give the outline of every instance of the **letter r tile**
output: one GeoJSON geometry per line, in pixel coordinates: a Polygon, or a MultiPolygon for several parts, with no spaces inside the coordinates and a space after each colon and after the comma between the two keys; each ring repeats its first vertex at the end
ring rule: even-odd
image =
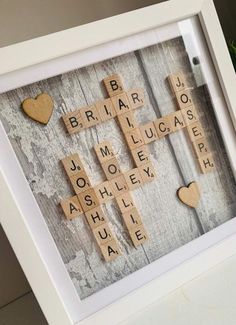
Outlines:
{"type": "Polygon", "coordinates": [[[101,120],[98,111],[95,105],[90,105],[92,106],[87,106],[80,109],[80,113],[82,118],[84,122],[85,127],[88,128],[97,124],[102,121],[101,120]]]}

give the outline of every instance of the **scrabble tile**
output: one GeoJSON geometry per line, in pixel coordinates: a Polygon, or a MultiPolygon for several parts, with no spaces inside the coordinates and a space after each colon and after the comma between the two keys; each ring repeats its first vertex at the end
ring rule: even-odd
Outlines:
{"type": "Polygon", "coordinates": [[[141,107],[145,104],[144,94],[144,90],[141,88],[134,88],[136,89],[132,89],[126,92],[129,102],[131,106],[131,109],[135,109],[141,107]]]}
{"type": "Polygon", "coordinates": [[[182,91],[176,92],[176,97],[179,108],[182,109],[187,107],[193,105],[193,100],[191,95],[191,91],[189,90],[184,90],[182,91]]]}
{"type": "Polygon", "coordinates": [[[61,160],[61,161],[66,172],[69,177],[74,175],[83,170],[84,170],[82,163],[78,154],[73,154],[71,155],[66,157],[61,160]]]}
{"type": "Polygon", "coordinates": [[[198,121],[198,116],[194,105],[187,107],[181,110],[186,126],[198,121]]]}
{"type": "Polygon", "coordinates": [[[206,138],[202,138],[198,140],[196,140],[196,141],[192,143],[196,154],[198,156],[196,157],[201,157],[210,153],[210,149],[208,144],[206,138]]]}
{"type": "Polygon", "coordinates": [[[81,115],[80,110],[77,110],[66,114],[62,116],[62,118],[69,134],[73,134],[85,129],[85,125],[81,115]]]}
{"type": "Polygon", "coordinates": [[[122,255],[120,248],[116,240],[111,240],[105,244],[100,246],[101,251],[105,260],[105,261],[109,262],[117,258],[117,257],[122,255]]]}
{"type": "Polygon", "coordinates": [[[106,121],[113,118],[117,115],[113,104],[110,98],[104,100],[102,100],[95,103],[97,110],[102,122],[106,121]]]}
{"type": "Polygon", "coordinates": [[[130,210],[134,207],[134,203],[132,198],[129,192],[125,192],[127,193],[121,194],[122,195],[116,197],[116,201],[122,213],[123,213],[130,210]]]}
{"type": "Polygon", "coordinates": [[[151,182],[156,176],[155,170],[151,162],[150,162],[146,164],[138,167],[141,178],[143,183],[151,182]]]}
{"type": "Polygon", "coordinates": [[[135,129],[129,132],[125,133],[125,137],[129,148],[132,150],[139,147],[143,145],[144,143],[141,133],[140,129],[139,128],[135,128],[135,129]]]}
{"type": "Polygon", "coordinates": [[[83,170],[72,176],[70,176],[70,180],[72,185],[74,189],[76,194],[83,193],[81,192],[85,191],[91,187],[91,184],[87,175],[85,171],[83,170]]]}
{"type": "Polygon", "coordinates": [[[112,188],[109,181],[106,181],[94,187],[95,192],[99,200],[100,204],[101,204],[105,203],[114,198],[114,196],[112,188]]]}
{"type": "Polygon", "coordinates": [[[127,97],[126,93],[122,93],[122,94],[112,97],[111,98],[113,104],[117,115],[119,115],[127,112],[131,110],[131,107],[127,97]]]}
{"type": "Polygon", "coordinates": [[[73,219],[83,214],[83,211],[80,203],[76,195],[72,197],[68,198],[61,201],[60,204],[62,208],[66,218],[69,220],[73,219]]]}
{"type": "Polygon", "coordinates": [[[103,163],[102,162],[102,167],[105,174],[108,180],[110,180],[120,175],[121,174],[121,170],[120,169],[119,164],[116,158],[113,158],[109,160],[103,163]]]}
{"type": "Polygon", "coordinates": [[[203,138],[205,136],[200,122],[196,122],[188,126],[187,127],[188,133],[191,141],[194,142],[199,139],[203,138]]]}
{"type": "Polygon", "coordinates": [[[114,240],[115,237],[114,236],[108,224],[109,223],[105,223],[93,229],[93,233],[97,242],[99,246],[104,244],[108,242],[109,241],[114,240]]]}
{"type": "Polygon", "coordinates": [[[134,113],[135,112],[129,111],[131,112],[127,112],[120,115],[118,115],[118,120],[121,128],[123,132],[124,133],[128,132],[134,129],[138,126],[138,124],[135,118],[134,113]]]}
{"type": "Polygon", "coordinates": [[[131,237],[133,243],[135,247],[136,247],[144,243],[148,238],[147,232],[146,231],[143,225],[140,225],[135,228],[129,230],[129,233],[131,237]]]}
{"type": "Polygon", "coordinates": [[[91,106],[82,107],[80,110],[80,113],[82,118],[84,122],[85,127],[88,128],[93,126],[101,122],[101,118],[100,118],[99,114],[95,105],[91,105],[91,106]]]}
{"type": "Polygon", "coordinates": [[[135,163],[137,167],[145,164],[150,161],[150,153],[148,147],[149,146],[144,145],[142,146],[132,150],[131,153],[135,163]]]}
{"type": "Polygon", "coordinates": [[[101,207],[99,206],[96,207],[86,212],[85,213],[86,218],[91,228],[94,229],[99,226],[107,222],[109,222],[108,221],[101,207]]]}
{"type": "Polygon", "coordinates": [[[157,118],[159,119],[154,120],[154,125],[156,129],[158,137],[161,138],[171,133],[172,131],[169,119],[168,120],[168,116],[164,116],[166,117],[157,118]]]}
{"type": "Polygon", "coordinates": [[[111,97],[122,93],[123,91],[124,93],[124,89],[121,78],[120,77],[118,74],[114,74],[109,76],[104,79],[103,80],[105,87],[109,96],[111,97]]]}
{"type": "Polygon", "coordinates": [[[111,159],[115,156],[112,146],[111,142],[107,141],[104,141],[94,146],[95,151],[99,161],[100,161],[101,164],[111,159]]]}
{"type": "Polygon", "coordinates": [[[142,179],[138,168],[134,168],[124,173],[124,176],[129,189],[131,191],[142,185],[142,179]]]}
{"type": "Polygon", "coordinates": [[[176,73],[169,76],[168,79],[169,82],[172,90],[174,94],[176,92],[185,90],[187,87],[186,81],[183,73],[179,72],[180,73],[176,73]]]}
{"type": "Polygon", "coordinates": [[[198,159],[200,166],[200,168],[203,174],[207,173],[215,169],[215,165],[214,161],[213,156],[210,152],[208,155],[203,156],[198,159]]]}
{"type": "Polygon", "coordinates": [[[94,208],[100,205],[100,203],[97,197],[94,189],[92,188],[91,188],[87,190],[79,194],[78,193],[78,198],[82,207],[84,211],[84,212],[89,211],[89,210],[94,208]]]}
{"type": "Polygon", "coordinates": [[[153,122],[150,122],[144,125],[141,125],[140,128],[143,140],[145,144],[147,144],[153,141],[155,141],[158,137],[157,132],[156,130],[153,122]]]}
{"type": "Polygon", "coordinates": [[[185,127],[186,126],[185,123],[181,110],[176,111],[168,115],[168,119],[169,119],[172,131],[173,132],[175,132],[185,127]]]}
{"type": "Polygon", "coordinates": [[[132,209],[122,214],[123,219],[126,225],[127,229],[129,229],[129,230],[137,227],[138,226],[142,225],[142,221],[137,209],[136,208],[132,208],[132,209]]]}
{"type": "Polygon", "coordinates": [[[128,191],[128,186],[126,181],[124,175],[121,175],[117,177],[112,179],[109,181],[111,189],[113,194],[115,198],[116,197],[128,191]]]}

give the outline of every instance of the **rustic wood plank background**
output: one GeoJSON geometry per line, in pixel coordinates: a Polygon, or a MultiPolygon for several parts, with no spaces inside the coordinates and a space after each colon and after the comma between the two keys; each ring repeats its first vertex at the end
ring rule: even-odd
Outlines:
{"type": "Polygon", "coordinates": [[[233,217],[236,211],[236,188],[218,128],[214,117],[206,88],[196,88],[188,57],[181,38],[177,38],[172,40],[49,79],[0,95],[0,117],[49,228],[64,262],[79,294],[82,299],[105,287],[188,242],[233,217]],[[176,110],[172,94],[166,81],[166,76],[178,70],[183,70],[187,76],[189,85],[193,87],[194,99],[208,138],[215,156],[217,167],[215,172],[205,175],[200,174],[188,137],[183,130],[150,144],[151,157],[157,174],[157,180],[134,191],[133,196],[150,237],[149,241],[139,248],[134,248],[128,235],[115,202],[108,203],[105,208],[107,215],[121,245],[123,256],[110,263],[103,261],[90,229],[83,216],[72,221],[66,221],[58,204],[61,199],[73,195],[72,190],[59,160],[75,151],[79,153],[94,185],[105,179],[92,148],[96,144],[106,139],[111,141],[116,151],[121,167],[125,171],[133,167],[132,160],[121,132],[115,120],[104,123],[73,136],[67,135],[60,117],[65,113],[103,98],[105,94],[101,80],[108,75],[117,72],[123,77],[126,88],[141,87],[145,89],[147,105],[136,112],[137,119],[142,124],[176,110]],[[21,111],[21,102],[28,97],[34,97],[41,92],[47,92],[53,97],[55,104],[55,111],[48,125],[44,127],[27,118],[21,111]],[[200,184],[202,196],[199,206],[196,210],[185,207],[176,197],[176,189],[194,180],[200,184]]]}

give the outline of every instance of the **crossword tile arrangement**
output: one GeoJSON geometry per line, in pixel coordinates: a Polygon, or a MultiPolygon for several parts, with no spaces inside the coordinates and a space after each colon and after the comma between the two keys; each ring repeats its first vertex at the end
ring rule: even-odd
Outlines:
{"type": "Polygon", "coordinates": [[[202,172],[206,173],[214,169],[215,165],[194,106],[190,91],[187,87],[183,73],[178,73],[168,77],[171,88],[175,96],[179,110],[143,125],[138,125],[135,116],[135,110],[145,104],[144,93],[143,89],[137,88],[126,91],[119,75],[116,74],[103,79],[109,98],[108,98],[64,115],[63,119],[68,132],[73,134],[116,117],[132,156],[135,167],[128,171],[122,172],[111,144],[108,140],[98,144],[94,148],[106,179],[103,183],[92,186],[78,154],[74,154],[61,160],[76,195],[61,202],[62,208],[67,219],[72,219],[84,213],[96,240],[106,261],[110,261],[121,255],[120,249],[116,238],[109,226],[108,221],[101,206],[110,200],[115,199],[134,246],[138,246],[146,241],[148,237],[140,215],[131,196],[131,191],[153,180],[156,176],[155,171],[150,159],[148,144],[176,131],[186,128],[202,172]]]}

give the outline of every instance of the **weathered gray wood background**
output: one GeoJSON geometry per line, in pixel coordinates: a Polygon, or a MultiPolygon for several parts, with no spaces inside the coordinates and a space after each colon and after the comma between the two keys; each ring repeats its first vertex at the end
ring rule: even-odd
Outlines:
{"type": "Polygon", "coordinates": [[[0,95],[0,117],[34,194],[64,262],[81,298],[84,298],[179,247],[233,217],[236,211],[236,188],[216,122],[212,111],[206,88],[196,88],[189,61],[181,37],[167,42],[109,60],[43,81],[0,95]],[[101,258],[99,249],[83,216],[73,221],[66,221],[58,204],[61,199],[73,195],[72,190],[59,160],[71,153],[78,152],[82,158],[88,173],[95,184],[105,179],[92,147],[105,139],[110,139],[117,152],[120,163],[124,171],[134,167],[123,137],[115,120],[104,123],[73,136],[67,135],[60,117],[65,113],[103,98],[105,94],[101,80],[108,75],[117,72],[123,77],[126,88],[141,87],[145,89],[147,104],[136,113],[139,122],[144,123],[176,110],[175,102],[166,81],[168,74],[179,70],[185,71],[189,85],[193,87],[194,97],[197,109],[214,153],[217,167],[215,172],[205,175],[200,174],[189,140],[184,130],[175,133],[150,145],[151,157],[157,173],[157,180],[134,191],[133,195],[150,238],[142,247],[134,248],[123,224],[120,213],[114,201],[107,204],[105,210],[122,248],[123,256],[110,263],[105,263],[101,258]],[[42,126],[29,119],[22,113],[21,104],[26,97],[34,97],[42,92],[47,92],[54,98],[55,110],[52,118],[47,126],[42,126]],[[201,190],[201,201],[196,211],[185,206],[176,198],[176,189],[194,180],[199,183],[201,190]]]}

